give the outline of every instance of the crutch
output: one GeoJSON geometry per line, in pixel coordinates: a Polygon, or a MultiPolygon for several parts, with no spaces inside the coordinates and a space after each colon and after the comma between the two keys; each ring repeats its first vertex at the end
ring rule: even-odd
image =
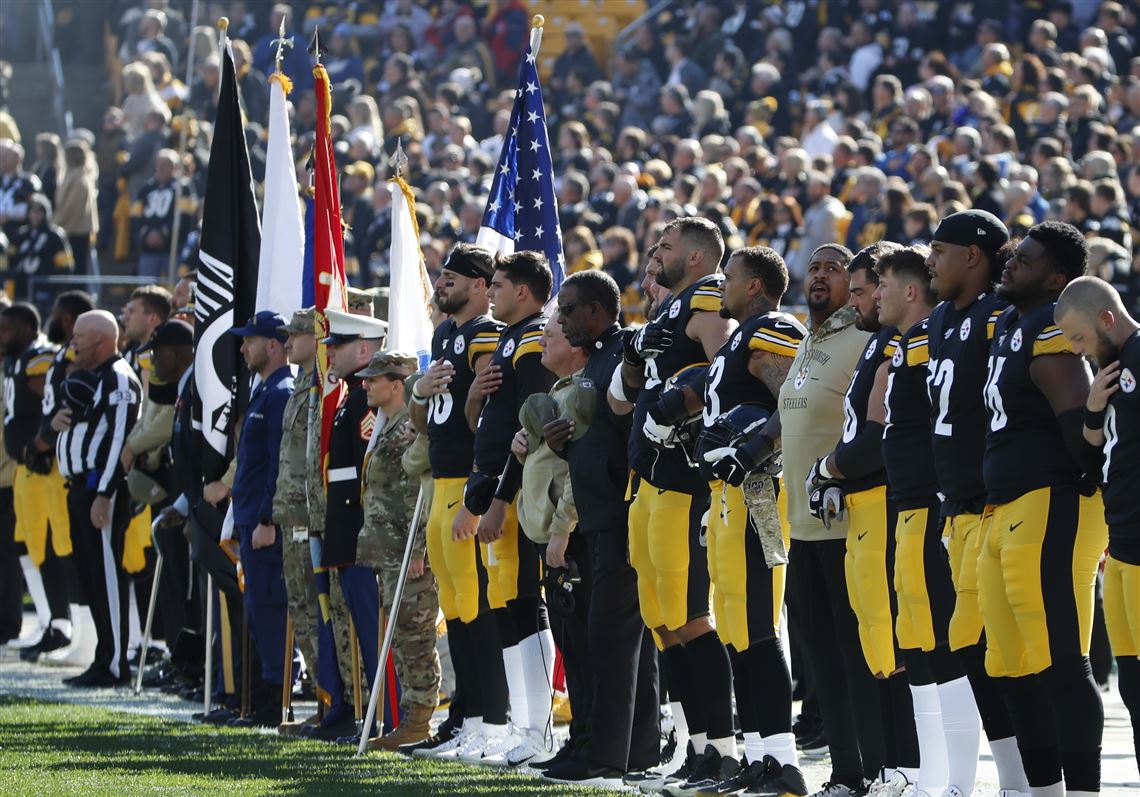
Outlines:
{"type": "MultiPolygon", "coordinates": [[[[375,717],[384,686],[385,664],[391,649],[399,607],[401,603],[409,566],[418,531],[420,517],[424,500],[422,484],[418,493],[403,559],[389,613],[389,621],[386,625],[377,668],[363,728],[370,730],[375,717]]],[[[362,731],[358,748],[357,755],[363,755],[367,748],[368,734],[362,731]]]]}
{"type": "Polygon", "coordinates": [[[153,619],[156,607],[157,596],[163,565],[163,554],[156,537],[156,533],[160,520],[156,519],[152,524],[151,530],[152,542],[156,555],[154,572],[147,616],[140,653],[139,664],[134,693],[137,697],[141,692],[148,648],[151,640],[153,619]]]}

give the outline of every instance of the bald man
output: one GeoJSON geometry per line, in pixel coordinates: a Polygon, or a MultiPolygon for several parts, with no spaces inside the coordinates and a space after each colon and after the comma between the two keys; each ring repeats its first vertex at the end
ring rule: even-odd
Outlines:
{"type": "Polygon", "coordinates": [[[1097,277],[1082,277],[1072,281],[1060,295],[1055,310],[1055,320],[1074,351],[1094,361],[1099,370],[1091,386],[1084,413],[1084,438],[1092,445],[1103,449],[1103,494],[1108,532],[1108,555],[1104,569],[1104,603],[1106,626],[1119,669],[1119,691],[1133,722],[1134,746],[1140,739],[1140,506],[1131,494],[1140,481],[1140,324],[1128,314],[1116,289],[1097,277]]]}
{"type": "Polygon", "coordinates": [[[51,422],[57,432],[67,432],[70,445],[59,451],[60,470],[69,481],[68,506],[76,567],[93,616],[98,638],[93,663],[83,674],[64,680],[64,684],[82,689],[128,684],[130,675],[126,660],[128,607],[127,578],[121,565],[125,536],[130,515],[121,456],[127,437],[139,417],[142,387],[132,368],[118,353],[118,325],[112,313],[94,309],[77,317],[72,341],[77,369],[62,382],[61,408],[51,422]]]}

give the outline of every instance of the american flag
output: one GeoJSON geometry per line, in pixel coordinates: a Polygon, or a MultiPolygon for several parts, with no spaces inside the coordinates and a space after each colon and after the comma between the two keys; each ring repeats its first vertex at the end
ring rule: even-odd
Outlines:
{"type": "Polygon", "coordinates": [[[565,264],[554,184],[553,168],[540,83],[536,67],[537,38],[532,31],[531,43],[520,66],[519,83],[510,121],[488,199],[477,243],[502,253],[526,250],[541,251],[547,256],[553,273],[553,298],[565,275],[565,264]]]}

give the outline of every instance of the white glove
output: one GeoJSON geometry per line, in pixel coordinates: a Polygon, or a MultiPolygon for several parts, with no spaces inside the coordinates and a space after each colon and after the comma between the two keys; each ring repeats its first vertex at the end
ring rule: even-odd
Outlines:
{"type": "Polygon", "coordinates": [[[668,442],[670,437],[674,431],[674,427],[661,424],[654,420],[651,414],[647,413],[643,425],[642,429],[647,439],[656,445],[669,448],[673,447],[674,443],[668,442]]]}

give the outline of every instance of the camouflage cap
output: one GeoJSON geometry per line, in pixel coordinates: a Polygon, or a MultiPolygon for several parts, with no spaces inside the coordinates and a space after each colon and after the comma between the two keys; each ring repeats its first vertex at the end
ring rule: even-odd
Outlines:
{"type": "Polygon", "coordinates": [[[368,365],[358,371],[356,375],[363,378],[385,375],[406,378],[417,371],[418,365],[418,358],[413,354],[397,350],[385,350],[374,353],[368,365]]]}
{"type": "Polygon", "coordinates": [[[373,316],[373,296],[366,290],[351,287],[347,287],[347,309],[349,313],[354,314],[373,316]]]}
{"type": "Polygon", "coordinates": [[[389,321],[389,310],[390,288],[385,286],[368,289],[373,301],[373,314],[378,318],[385,321],[389,321]]]}
{"type": "Polygon", "coordinates": [[[594,419],[600,387],[593,379],[580,375],[572,376],[572,387],[567,391],[563,404],[563,416],[575,423],[575,429],[571,439],[576,441],[585,434],[594,419]]]}
{"type": "Polygon", "coordinates": [[[315,307],[310,307],[297,310],[293,313],[290,321],[285,325],[284,329],[289,335],[310,334],[315,334],[315,307]]]}
{"type": "Polygon", "coordinates": [[[554,398],[548,393],[535,393],[527,397],[519,411],[519,420],[527,435],[528,450],[534,452],[543,438],[543,429],[546,424],[557,419],[558,415],[558,405],[554,398]]]}

